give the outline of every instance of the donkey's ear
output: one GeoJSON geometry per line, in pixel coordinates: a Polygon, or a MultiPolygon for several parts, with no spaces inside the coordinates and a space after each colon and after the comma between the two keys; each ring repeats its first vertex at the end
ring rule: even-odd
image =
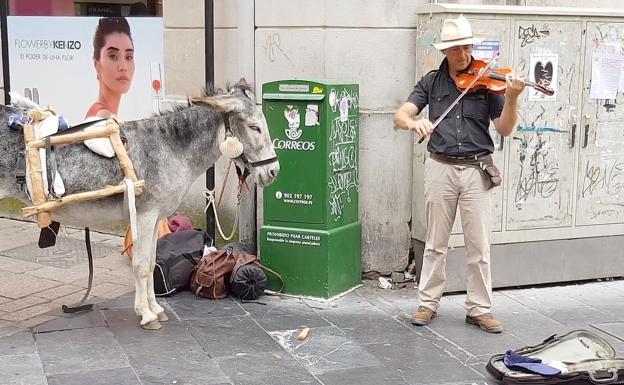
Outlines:
{"type": "Polygon", "coordinates": [[[226,95],[216,95],[218,96],[200,97],[196,97],[190,98],[190,102],[195,105],[209,108],[218,112],[228,113],[233,112],[241,112],[244,108],[243,103],[239,100],[230,96],[226,95]]]}

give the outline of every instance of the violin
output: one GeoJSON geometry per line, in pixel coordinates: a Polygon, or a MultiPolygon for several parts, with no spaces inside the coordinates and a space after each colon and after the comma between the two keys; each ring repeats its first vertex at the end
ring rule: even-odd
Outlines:
{"type": "MultiPolygon", "coordinates": [[[[469,67],[456,75],[455,84],[462,92],[438,118],[432,125],[434,130],[438,125],[467,93],[486,88],[488,92],[501,94],[505,92],[507,83],[506,79],[506,75],[513,71],[507,68],[490,69],[491,65],[499,58],[501,52],[497,52],[491,60],[487,63],[480,60],[473,60],[469,67]]],[[[554,95],[554,91],[552,88],[525,80],[525,84],[549,96],[554,95]]],[[[422,137],[417,143],[422,143],[426,137],[422,137]]]]}
{"type": "MultiPolygon", "coordinates": [[[[455,83],[459,90],[463,91],[469,87],[469,92],[474,92],[480,89],[487,89],[489,93],[500,94],[504,94],[506,87],[506,75],[513,71],[509,68],[502,68],[492,69],[488,67],[488,63],[480,60],[474,60],[467,69],[458,72],[455,79],[455,83]],[[473,82],[477,76],[476,82],[473,82]],[[481,73],[484,68],[486,69],[481,73]]],[[[529,81],[525,81],[525,85],[529,86],[549,96],[554,95],[554,90],[549,87],[529,81]]]]}

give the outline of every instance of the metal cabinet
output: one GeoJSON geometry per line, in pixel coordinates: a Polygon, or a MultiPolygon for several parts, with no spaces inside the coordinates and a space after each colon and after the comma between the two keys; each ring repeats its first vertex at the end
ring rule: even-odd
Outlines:
{"type": "Polygon", "coordinates": [[[585,41],[586,47],[584,59],[586,64],[583,88],[583,100],[581,108],[582,113],[578,140],[579,146],[578,183],[576,198],[576,226],[583,226],[624,223],[624,93],[619,91],[615,100],[594,100],[590,98],[592,62],[595,53],[620,54],[624,51],[624,22],[587,22],[585,41]]]}
{"type": "MultiPolygon", "coordinates": [[[[623,11],[570,8],[444,4],[427,4],[419,10],[417,26],[418,33],[416,81],[427,72],[438,67],[443,55],[430,45],[437,41],[443,20],[463,13],[471,22],[474,35],[485,37],[486,41],[500,48],[499,67],[510,67],[529,80],[550,84],[556,91],[553,97],[544,96],[528,87],[520,101],[518,127],[512,135],[503,139],[490,127],[496,145],[495,162],[503,172],[504,184],[493,192],[492,263],[494,287],[624,275],[624,263],[617,263],[624,239],[624,74],[615,99],[594,99],[592,93],[592,70],[597,55],[624,55],[624,15],[623,11]],[[586,244],[605,246],[589,258],[586,244]],[[554,268],[534,269],[531,265],[545,262],[554,268]]],[[[425,234],[423,176],[424,160],[428,155],[424,144],[414,144],[412,236],[418,263],[425,234]]],[[[448,290],[463,290],[465,271],[463,258],[449,258],[447,262],[448,290]]],[[[463,237],[460,218],[456,218],[450,242],[449,256],[463,252],[463,237]]]]}

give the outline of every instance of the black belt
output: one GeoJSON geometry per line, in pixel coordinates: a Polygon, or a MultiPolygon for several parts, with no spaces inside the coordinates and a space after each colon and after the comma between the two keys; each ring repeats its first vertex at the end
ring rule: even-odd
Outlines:
{"type": "Polygon", "coordinates": [[[472,155],[452,156],[436,153],[430,153],[431,158],[439,161],[444,163],[455,164],[468,164],[485,159],[491,156],[488,152],[481,153],[472,155]]]}

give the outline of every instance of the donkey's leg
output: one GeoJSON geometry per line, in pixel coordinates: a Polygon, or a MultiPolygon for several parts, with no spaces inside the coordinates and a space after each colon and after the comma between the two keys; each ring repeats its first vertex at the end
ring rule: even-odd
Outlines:
{"type": "Polygon", "coordinates": [[[155,314],[150,310],[147,293],[148,289],[147,284],[150,273],[150,265],[152,245],[155,241],[157,215],[149,213],[137,216],[137,239],[133,246],[133,258],[132,263],[135,281],[135,300],[134,307],[136,314],[142,318],[140,324],[147,329],[159,329],[160,325],[155,314]]]}
{"type": "Polygon", "coordinates": [[[151,312],[157,315],[159,321],[163,322],[168,321],[168,318],[164,311],[164,308],[158,304],[155,296],[153,274],[155,268],[156,254],[157,243],[158,235],[158,227],[157,225],[154,235],[154,241],[151,243],[152,245],[149,264],[150,268],[150,273],[147,279],[147,294],[148,304],[151,312]]]}

